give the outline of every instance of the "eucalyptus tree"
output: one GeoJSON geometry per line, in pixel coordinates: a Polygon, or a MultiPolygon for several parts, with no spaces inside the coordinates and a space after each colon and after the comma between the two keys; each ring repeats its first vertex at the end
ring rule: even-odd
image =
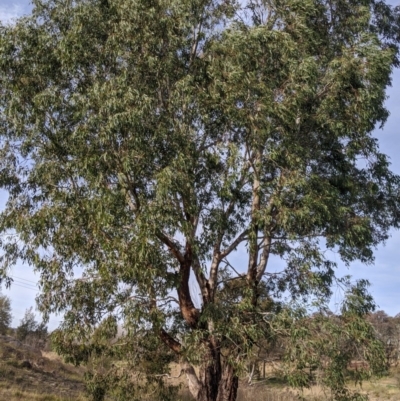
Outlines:
{"type": "Polygon", "coordinates": [[[10,299],[6,296],[0,294],[0,334],[3,335],[7,334],[9,328],[12,320],[11,308],[11,304],[10,299]]]}
{"type": "MultiPolygon", "coordinates": [[[[35,0],[32,14],[0,28],[0,61],[1,187],[8,191],[8,201],[1,215],[3,278],[18,259],[33,266],[41,275],[38,305],[45,314],[64,312],[64,322],[54,338],[60,351],[76,364],[88,360],[91,354],[110,352],[126,357],[134,365],[153,356],[160,365],[147,368],[149,386],[161,385],[170,360],[176,354],[186,375],[191,393],[199,401],[235,401],[241,368],[256,345],[285,329],[293,340],[298,335],[296,314],[278,300],[284,294],[325,304],[335,277],[335,261],[328,258],[332,249],[346,264],[352,261],[373,262],[373,249],[388,237],[389,229],[399,225],[399,177],[393,174],[371,131],[389,116],[384,104],[393,67],[398,66],[399,12],[379,0],[55,0],[35,0]],[[125,327],[122,339],[109,343],[121,321],[125,327]],[[267,261],[281,259],[286,267],[278,274],[267,261]],[[199,285],[199,302],[194,302],[191,279],[199,285]]],[[[371,303],[356,286],[342,315],[361,318],[371,303]]],[[[360,348],[373,344],[361,331],[352,330],[360,348]]],[[[341,375],[331,375],[338,398],[345,385],[341,375]]],[[[101,399],[107,389],[97,387],[96,398],[101,399]]],[[[114,377],[129,377],[114,367],[114,377]]],[[[374,363],[380,352],[366,353],[374,363]]],[[[292,363],[302,355],[293,353],[292,363]]]]}

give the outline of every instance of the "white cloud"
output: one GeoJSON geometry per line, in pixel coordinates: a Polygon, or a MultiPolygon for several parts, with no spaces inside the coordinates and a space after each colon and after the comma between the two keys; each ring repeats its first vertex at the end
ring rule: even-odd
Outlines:
{"type": "Polygon", "coordinates": [[[13,4],[15,5],[12,5],[0,6],[0,21],[4,23],[10,23],[17,18],[22,15],[23,11],[23,8],[19,5],[13,4]]]}

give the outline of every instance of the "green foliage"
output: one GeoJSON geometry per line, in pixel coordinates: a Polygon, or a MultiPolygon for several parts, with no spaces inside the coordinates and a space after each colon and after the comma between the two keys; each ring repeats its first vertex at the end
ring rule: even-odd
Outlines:
{"type": "Polygon", "coordinates": [[[358,385],[374,376],[381,376],[386,373],[387,367],[384,355],[384,345],[377,337],[373,327],[364,317],[371,309],[367,306],[370,302],[367,293],[365,301],[355,300],[353,296],[353,291],[366,291],[366,282],[362,281],[357,283],[347,295],[343,303],[343,313],[337,316],[329,313],[326,306],[321,308],[319,312],[309,315],[300,310],[298,315],[294,317],[292,312],[280,316],[277,321],[278,330],[284,331],[286,336],[285,373],[290,383],[297,387],[308,387],[313,384],[319,384],[331,389],[332,400],[357,400],[368,399],[363,395],[347,388],[347,383],[351,381],[358,385]],[[285,331],[285,327],[290,329],[285,331]]]}
{"type": "Polygon", "coordinates": [[[25,342],[29,342],[30,344],[40,348],[44,346],[48,335],[46,326],[44,322],[39,323],[37,322],[32,306],[26,310],[23,318],[21,319],[20,324],[16,329],[16,335],[19,340],[25,342]]]}
{"type": "MultiPolygon", "coordinates": [[[[263,1],[145,0],[35,0],[32,14],[11,25],[0,26],[0,186],[10,194],[4,211],[0,214],[1,276],[6,278],[10,267],[19,261],[31,264],[41,275],[38,305],[45,314],[65,312],[63,323],[54,338],[57,349],[72,363],[88,363],[99,356],[117,355],[128,364],[137,357],[150,389],[164,382],[156,377],[166,373],[173,352],[185,367],[190,362],[199,366],[200,374],[186,368],[197,400],[235,399],[237,377],[260,342],[273,341],[278,335],[266,316],[284,320],[295,314],[293,330],[305,318],[283,303],[284,294],[300,301],[325,305],[335,282],[335,261],[328,258],[332,250],[346,263],[356,260],[372,264],[374,247],[387,239],[390,228],[399,226],[400,178],[391,172],[389,163],[371,133],[377,125],[384,125],[388,115],[384,105],[393,67],[399,66],[399,11],[378,0],[267,0],[263,1]],[[275,256],[286,263],[282,272],[276,273],[269,262],[275,256]],[[195,280],[200,290],[197,306],[188,281],[195,280]],[[247,249],[246,260],[234,253],[240,247],[247,249]],[[125,332],[115,337],[117,322],[122,324],[125,332]],[[157,357],[158,364],[146,365],[145,359],[157,357]]],[[[327,320],[324,327],[337,345],[332,352],[340,352],[339,327],[347,329],[345,343],[364,339],[365,353],[371,356],[371,372],[379,365],[380,353],[362,316],[373,306],[362,284],[349,289],[340,324],[327,320]]],[[[331,370],[325,383],[342,399],[348,398],[342,373],[347,359],[329,354],[331,370]]],[[[96,398],[115,387],[112,376],[121,384],[126,374],[115,370],[108,376],[95,373],[88,377],[90,393],[96,398]]],[[[292,339],[312,338],[300,328],[289,332],[292,339]]],[[[295,384],[305,384],[300,366],[295,384]]]]}
{"type": "Polygon", "coordinates": [[[90,372],[86,374],[86,391],[90,400],[97,401],[103,401],[106,394],[118,400],[125,401],[135,401],[160,399],[167,401],[177,400],[177,392],[175,387],[165,385],[161,377],[156,380],[147,380],[145,376],[141,376],[138,378],[132,378],[132,373],[116,371],[109,371],[105,376],[97,373],[94,374],[90,372]]]}
{"type": "Polygon", "coordinates": [[[6,296],[0,294],[0,334],[5,335],[3,334],[7,334],[7,332],[10,326],[12,318],[11,309],[11,304],[10,299],[6,296]]]}
{"type": "Polygon", "coordinates": [[[51,335],[53,348],[60,354],[64,356],[65,361],[77,365],[84,364],[89,368],[86,377],[86,391],[90,399],[94,401],[102,401],[106,394],[120,401],[131,400],[153,400],[158,398],[166,401],[176,399],[177,386],[172,386],[165,382],[164,378],[169,375],[170,363],[176,359],[171,351],[165,348],[158,337],[146,335],[145,331],[133,333],[117,333],[117,326],[115,320],[109,318],[102,321],[87,339],[78,341],[76,336],[69,330],[56,330],[51,335]]]}

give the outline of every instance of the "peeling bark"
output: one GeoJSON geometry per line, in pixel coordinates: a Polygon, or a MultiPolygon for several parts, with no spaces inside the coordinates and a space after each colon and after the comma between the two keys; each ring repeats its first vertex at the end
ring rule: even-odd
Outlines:
{"type": "Polygon", "coordinates": [[[190,268],[190,264],[182,264],[180,271],[180,281],[178,289],[178,294],[180,309],[183,317],[190,327],[195,328],[196,329],[200,314],[199,310],[195,307],[191,298],[189,284],[190,268]]]}
{"type": "Polygon", "coordinates": [[[198,378],[194,369],[192,365],[191,365],[186,361],[185,360],[182,367],[184,371],[188,381],[188,384],[189,390],[193,397],[194,397],[197,401],[202,389],[202,385],[198,378]]]}
{"type": "Polygon", "coordinates": [[[221,379],[219,384],[218,395],[216,401],[235,401],[237,397],[238,385],[238,376],[234,372],[233,368],[229,365],[225,365],[223,369],[221,379]]]}
{"type": "Polygon", "coordinates": [[[194,368],[187,362],[183,362],[182,368],[186,374],[187,379],[190,392],[197,401],[236,401],[238,386],[238,378],[233,369],[230,365],[222,363],[219,345],[214,338],[210,338],[208,345],[209,345],[207,355],[205,355],[203,364],[199,370],[199,375],[196,375],[194,368]]]}

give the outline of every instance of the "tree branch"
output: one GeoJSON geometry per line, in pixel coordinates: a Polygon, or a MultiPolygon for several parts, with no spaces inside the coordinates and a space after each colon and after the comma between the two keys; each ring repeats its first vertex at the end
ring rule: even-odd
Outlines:
{"type": "Polygon", "coordinates": [[[209,299],[209,294],[210,296],[207,286],[207,281],[201,269],[200,263],[196,255],[194,255],[192,264],[194,275],[195,273],[196,280],[200,288],[203,300],[203,303],[207,303],[209,299]]]}
{"type": "Polygon", "coordinates": [[[186,249],[183,261],[180,265],[180,269],[179,273],[180,277],[180,281],[177,289],[179,300],[180,309],[183,317],[190,327],[196,328],[200,315],[199,311],[194,305],[191,297],[189,285],[190,272],[191,266],[193,262],[193,254],[191,245],[188,241],[186,244],[186,249]]]}
{"type": "Polygon", "coordinates": [[[256,278],[257,261],[258,257],[259,250],[258,246],[257,239],[259,228],[257,220],[259,219],[257,215],[260,209],[260,205],[261,201],[260,196],[260,180],[258,176],[258,167],[257,165],[261,157],[260,152],[258,152],[253,165],[254,175],[252,193],[253,198],[252,202],[251,211],[251,227],[249,231],[250,236],[249,243],[249,260],[248,267],[247,278],[249,282],[254,282],[256,278]]]}
{"type": "Polygon", "coordinates": [[[161,231],[158,231],[156,234],[157,238],[161,241],[168,247],[170,251],[175,257],[178,261],[180,263],[184,263],[185,261],[184,254],[183,256],[179,249],[177,245],[171,238],[161,231]]]}
{"type": "Polygon", "coordinates": [[[259,263],[258,264],[256,269],[257,271],[256,276],[256,280],[258,283],[261,279],[265,271],[268,261],[270,253],[271,243],[271,238],[267,236],[263,239],[262,246],[262,251],[259,263]]]}
{"type": "Polygon", "coordinates": [[[224,263],[229,267],[237,274],[238,278],[243,277],[243,275],[238,272],[232,265],[233,264],[229,263],[229,261],[225,259],[223,262],[224,263]]]}
{"type": "Polygon", "coordinates": [[[230,254],[242,241],[246,239],[246,235],[248,234],[249,230],[247,229],[241,233],[226,249],[221,252],[220,253],[220,258],[221,260],[230,254]]]}
{"type": "Polygon", "coordinates": [[[162,341],[172,350],[176,353],[179,354],[181,351],[181,344],[171,336],[163,329],[161,329],[159,334],[162,341]]]}

